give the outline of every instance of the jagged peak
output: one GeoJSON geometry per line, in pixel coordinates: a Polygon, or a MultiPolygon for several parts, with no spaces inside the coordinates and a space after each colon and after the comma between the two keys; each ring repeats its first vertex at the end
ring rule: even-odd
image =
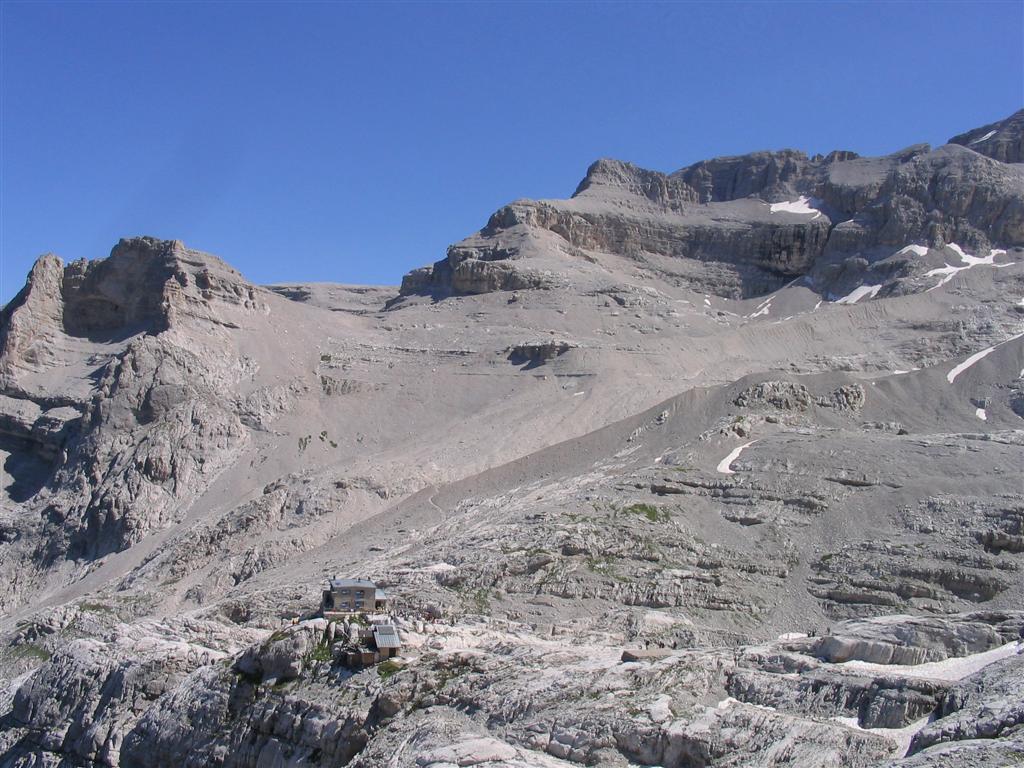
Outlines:
{"type": "Polygon", "coordinates": [[[686,204],[699,202],[696,192],[686,183],[659,172],[642,168],[632,163],[603,157],[591,164],[584,179],[580,183],[572,197],[598,197],[609,199],[625,197],[649,200],[657,205],[669,208],[678,209],[686,204]]]}
{"type": "Polygon", "coordinates": [[[628,188],[635,185],[640,181],[654,177],[664,177],[664,174],[644,169],[632,163],[612,158],[600,158],[592,163],[588,168],[584,178],[578,185],[572,196],[575,197],[595,187],[614,187],[628,188]]]}

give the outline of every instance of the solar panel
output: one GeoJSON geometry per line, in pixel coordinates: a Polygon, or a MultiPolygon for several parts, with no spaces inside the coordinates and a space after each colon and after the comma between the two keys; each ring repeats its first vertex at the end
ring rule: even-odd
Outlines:
{"type": "Polygon", "coordinates": [[[364,579],[342,578],[335,577],[330,580],[331,587],[335,589],[352,588],[359,588],[376,589],[375,583],[369,580],[364,579]]]}
{"type": "Polygon", "coordinates": [[[401,644],[397,629],[392,625],[376,625],[373,630],[374,634],[374,639],[378,649],[393,648],[400,648],[401,644]]]}

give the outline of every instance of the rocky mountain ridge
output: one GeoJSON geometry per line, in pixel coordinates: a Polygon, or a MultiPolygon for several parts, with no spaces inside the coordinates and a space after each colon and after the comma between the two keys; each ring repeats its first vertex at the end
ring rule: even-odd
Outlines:
{"type": "MultiPolygon", "coordinates": [[[[862,280],[875,273],[889,280],[913,274],[906,263],[871,264],[886,260],[878,249],[915,243],[932,250],[954,243],[983,254],[995,247],[1019,246],[1024,240],[1024,177],[1020,168],[1000,158],[1013,154],[1000,150],[994,163],[983,150],[1012,141],[1024,119],[1021,112],[992,127],[992,134],[976,146],[952,144],[933,150],[921,144],[881,158],[863,158],[845,150],[811,158],[799,151],[764,152],[704,161],[667,175],[613,160],[595,161],[569,201],[518,201],[497,211],[479,233],[451,247],[446,259],[404,277],[402,294],[453,295],[540,287],[550,280],[539,252],[554,250],[572,258],[593,261],[595,252],[621,253],[650,267],[650,256],[695,259],[713,267],[719,295],[735,298],[764,294],[795,277],[808,276],[823,293],[833,289],[841,271],[858,259],[862,280]]],[[[683,273],[681,280],[701,280],[683,273]]]]}
{"type": "Polygon", "coordinates": [[[50,254],[37,261],[23,290],[0,312],[0,575],[0,766],[224,765],[480,766],[1005,765],[1024,759],[1021,595],[1024,583],[1024,178],[1018,148],[1024,111],[931,149],[922,145],[879,158],[781,151],[710,160],[665,175],[609,159],[595,162],[569,201],[514,201],[432,267],[412,272],[398,289],[335,285],[254,286],[221,260],[172,241],[126,238],[103,260],[66,263],[50,254]],[[397,666],[352,673],[333,659],[327,621],[314,617],[325,577],[338,573],[372,577],[397,599],[405,651],[397,666]]]}

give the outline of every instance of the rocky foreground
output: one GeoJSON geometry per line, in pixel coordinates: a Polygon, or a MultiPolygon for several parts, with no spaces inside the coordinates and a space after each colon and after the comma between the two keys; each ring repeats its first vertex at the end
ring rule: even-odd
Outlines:
{"type": "Polygon", "coordinates": [[[176,242],[126,238],[102,261],[38,260],[23,290],[0,313],[0,766],[258,765],[447,766],[1004,766],[1024,763],[1024,111],[932,149],[922,144],[876,159],[841,150],[813,158],[792,150],[709,160],[667,175],[606,159],[593,164],[571,200],[512,202],[434,265],[407,274],[400,288],[292,284],[259,288],[219,259],[176,242]],[[314,614],[329,575],[370,576],[393,595],[405,650],[398,661],[354,672],[340,664],[331,626],[314,614]]]}

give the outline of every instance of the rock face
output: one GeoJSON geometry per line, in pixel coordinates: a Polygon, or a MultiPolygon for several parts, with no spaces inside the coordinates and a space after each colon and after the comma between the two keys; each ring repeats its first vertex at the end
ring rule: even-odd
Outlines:
{"type": "Polygon", "coordinates": [[[1004,163],[1024,163],[1024,110],[1020,110],[1008,118],[958,135],[950,139],[948,143],[966,146],[982,154],[1004,163]]]}
{"type": "MultiPolygon", "coordinates": [[[[565,274],[565,260],[604,261],[603,254],[616,254],[664,269],[681,259],[694,259],[720,266],[724,274],[710,290],[723,296],[750,296],[767,293],[793,277],[810,276],[824,293],[841,286],[840,265],[854,258],[873,264],[910,242],[936,249],[953,242],[976,251],[1024,244],[1024,170],[1009,164],[1021,163],[1022,113],[955,138],[945,147],[914,146],[886,157],[864,158],[843,150],[812,158],[794,149],[707,160],[666,175],[610,159],[594,163],[570,200],[517,201],[497,211],[479,233],[449,248],[447,259],[408,274],[402,283],[402,295],[429,294],[438,297],[542,287],[550,283],[537,273],[565,274]]],[[[879,266],[877,273],[887,279],[909,276],[905,264],[898,261],[879,266]]]]}
{"type": "Polygon", "coordinates": [[[541,275],[518,270],[512,265],[497,259],[506,258],[489,251],[480,253],[470,248],[458,248],[454,246],[449,251],[447,258],[432,267],[415,270],[403,277],[401,290],[403,294],[446,292],[458,295],[466,295],[544,287],[546,282],[541,275]]]}
{"type": "Polygon", "coordinates": [[[573,766],[1007,766],[1024,760],[1021,677],[1024,577],[1022,164],[1013,161],[1019,114],[935,150],[920,145],[877,159],[842,151],[812,158],[792,149],[708,160],[666,175],[608,159],[594,164],[570,201],[513,201],[438,264],[409,274],[401,288],[292,284],[260,289],[215,257],[152,237],[122,240],[105,260],[69,263],[44,255],[0,321],[0,766],[286,766],[554,768],[573,766]],[[347,669],[338,636],[358,631],[363,618],[333,624],[317,616],[325,577],[368,577],[389,593],[402,654],[380,666],[347,669]]]}
{"type": "Polygon", "coordinates": [[[819,657],[832,662],[859,660],[877,664],[915,665],[984,652],[1021,638],[1024,625],[1019,624],[1019,616],[994,614],[968,615],[962,621],[952,625],[944,619],[925,617],[902,617],[898,620],[888,617],[885,621],[871,620],[856,620],[840,624],[828,635],[817,642],[814,650],[819,657]]]}
{"type": "Polygon", "coordinates": [[[219,259],[186,248],[180,243],[138,238],[120,241],[105,260],[64,264],[54,256],[44,256],[35,264],[24,289],[4,308],[0,336],[0,396],[5,407],[0,419],[0,435],[8,451],[27,458],[10,467],[17,501],[42,501],[40,517],[4,521],[8,538],[25,543],[38,535],[44,550],[15,552],[5,559],[4,572],[22,572],[17,582],[24,588],[30,581],[24,556],[39,565],[69,559],[90,559],[121,550],[180,517],[182,511],[235,456],[248,439],[232,396],[225,393],[224,384],[237,381],[244,366],[230,355],[204,359],[201,345],[188,338],[198,326],[220,328],[236,326],[233,316],[262,312],[259,292],[219,259]]]}

